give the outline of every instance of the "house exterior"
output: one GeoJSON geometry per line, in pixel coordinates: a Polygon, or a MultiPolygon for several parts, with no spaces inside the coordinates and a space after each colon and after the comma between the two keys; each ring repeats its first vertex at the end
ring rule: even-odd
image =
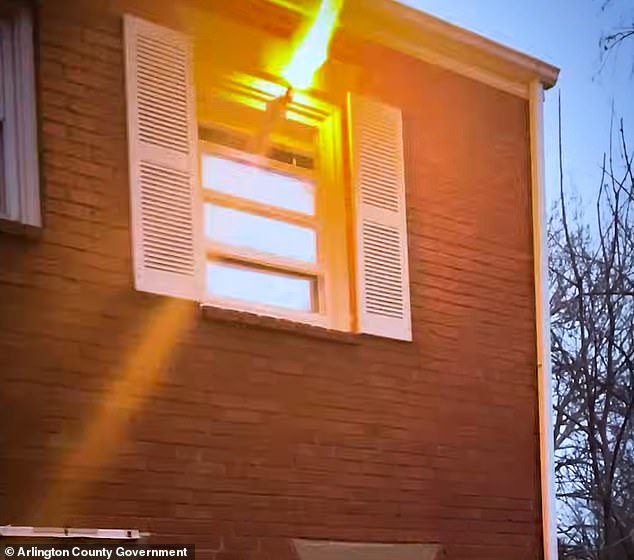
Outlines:
{"type": "Polygon", "coordinates": [[[541,92],[555,84],[556,68],[388,0],[347,0],[326,61],[309,88],[289,92],[278,71],[298,28],[314,14],[315,4],[301,1],[143,0],[15,0],[2,6],[3,160],[0,248],[1,525],[125,529],[145,532],[149,543],[196,543],[198,557],[225,560],[372,558],[462,559],[555,558],[549,472],[547,337],[541,279],[541,92]]]}

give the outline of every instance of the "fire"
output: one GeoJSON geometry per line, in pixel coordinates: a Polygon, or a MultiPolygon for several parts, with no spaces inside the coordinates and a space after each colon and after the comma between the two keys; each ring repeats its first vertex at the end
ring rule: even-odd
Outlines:
{"type": "Polygon", "coordinates": [[[319,9],[312,23],[298,33],[298,42],[290,61],[282,70],[282,76],[290,86],[296,89],[305,89],[311,86],[316,72],[327,59],[330,42],[337,24],[343,0],[322,0],[319,9]]]}

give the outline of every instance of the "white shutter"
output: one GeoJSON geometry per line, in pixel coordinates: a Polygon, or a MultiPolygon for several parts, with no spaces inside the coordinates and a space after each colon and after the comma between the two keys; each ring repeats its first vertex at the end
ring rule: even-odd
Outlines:
{"type": "Polygon", "coordinates": [[[412,340],[409,286],[402,125],[400,109],[354,94],[349,93],[348,101],[351,148],[351,165],[354,191],[356,232],[357,290],[359,310],[359,327],[361,332],[403,340],[412,340]]]}
{"type": "Polygon", "coordinates": [[[124,22],[125,33],[129,160],[131,193],[132,234],[135,286],[138,290],[201,301],[204,257],[201,245],[201,229],[202,211],[198,186],[195,102],[193,78],[191,45],[186,37],[175,31],[126,15],[124,22]]]}

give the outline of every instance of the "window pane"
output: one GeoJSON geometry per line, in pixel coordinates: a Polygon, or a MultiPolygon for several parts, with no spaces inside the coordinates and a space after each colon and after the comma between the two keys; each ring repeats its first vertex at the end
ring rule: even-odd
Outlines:
{"type": "Polygon", "coordinates": [[[211,204],[205,204],[205,232],[207,237],[213,240],[238,247],[243,247],[309,262],[316,262],[316,232],[312,229],[303,227],[241,211],[211,204]]]}
{"type": "Polygon", "coordinates": [[[202,156],[202,181],[204,187],[228,194],[287,209],[308,214],[314,214],[314,187],[312,183],[299,178],[228,159],[206,154],[202,156]]]}
{"type": "Polygon", "coordinates": [[[207,291],[214,296],[232,298],[262,304],[299,310],[312,311],[312,297],[314,280],[304,277],[288,275],[254,269],[243,266],[214,262],[207,263],[206,279],[207,291]]]}

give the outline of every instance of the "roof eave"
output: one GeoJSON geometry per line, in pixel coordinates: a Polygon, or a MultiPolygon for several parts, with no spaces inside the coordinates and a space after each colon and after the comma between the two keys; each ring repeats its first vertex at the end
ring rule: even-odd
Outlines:
{"type": "MultiPolygon", "coordinates": [[[[551,64],[428,14],[390,0],[345,0],[340,22],[342,30],[363,39],[370,40],[430,63],[438,65],[523,97],[528,98],[528,88],[532,82],[539,81],[545,89],[554,87],[560,70],[551,64]]],[[[304,14],[314,13],[316,0],[268,0],[292,11],[304,14]]]]}

